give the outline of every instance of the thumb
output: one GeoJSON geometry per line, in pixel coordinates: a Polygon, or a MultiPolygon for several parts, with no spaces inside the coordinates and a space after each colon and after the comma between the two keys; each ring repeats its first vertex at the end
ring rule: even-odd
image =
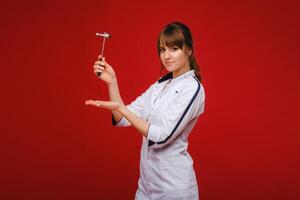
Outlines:
{"type": "Polygon", "coordinates": [[[107,68],[111,68],[111,65],[110,64],[106,62],[105,57],[102,57],[102,60],[100,61],[104,62],[104,63],[106,67],[107,68]]]}

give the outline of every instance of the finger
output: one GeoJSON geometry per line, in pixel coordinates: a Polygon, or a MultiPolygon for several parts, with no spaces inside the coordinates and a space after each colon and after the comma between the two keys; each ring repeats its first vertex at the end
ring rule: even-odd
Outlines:
{"type": "Polygon", "coordinates": [[[102,70],[94,70],[94,72],[98,77],[98,74],[99,72],[101,76],[102,70]]]}
{"type": "Polygon", "coordinates": [[[102,61],[105,65],[103,66],[106,68],[111,68],[111,66],[106,62],[105,57],[102,57],[102,61]]]}
{"type": "Polygon", "coordinates": [[[104,65],[109,64],[105,61],[105,57],[101,57],[101,59],[96,61],[95,64],[104,65]]]}
{"type": "Polygon", "coordinates": [[[106,63],[101,61],[97,61],[93,64],[101,66],[105,66],[106,63]]]}
{"type": "Polygon", "coordinates": [[[95,100],[94,102],[94,100],[86,100],[85,103],[85,105],[94,105],[95,100]]]}
{"type": "Polygon", "coordinates": [[[104,70],[104,67],[98,65],[94,65],[93,68],[95,69],[99,69],[104,70]]]}
{"type": "Polygon", "coordinates": [[[101,60],[102,59],[102,55],[98,55],[98,60],[101,60]]]}
{"type": "Polygon", "coordinates": [[[99,107],[101,106],[101,102],[100,101],[90,100],[86,100],[85,103],[85,105],[90,105],[94,106],[99,107]]]}

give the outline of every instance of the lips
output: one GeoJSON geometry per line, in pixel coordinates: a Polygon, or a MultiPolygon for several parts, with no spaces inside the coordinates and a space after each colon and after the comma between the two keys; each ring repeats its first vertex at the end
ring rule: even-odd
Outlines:
{"type": "Polygon", "coordinates": [[[174,63],[175,62],[167,62],[164,64],[169,65],[170,65],[174,63]]]}

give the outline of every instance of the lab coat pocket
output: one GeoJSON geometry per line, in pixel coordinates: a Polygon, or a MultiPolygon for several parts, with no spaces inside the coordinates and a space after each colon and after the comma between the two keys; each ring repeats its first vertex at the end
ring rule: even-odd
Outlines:
{"type": "Polygon", "coordinates": [[[164,179],[165,180],[164,189],[166,191],[178,190],[190,188],[193,184],[192,174],[193,170],[192,165],[187,159],[179,157],[174,157],[170,158],[167,158],[161,162],[161,172],[164,179]]]}

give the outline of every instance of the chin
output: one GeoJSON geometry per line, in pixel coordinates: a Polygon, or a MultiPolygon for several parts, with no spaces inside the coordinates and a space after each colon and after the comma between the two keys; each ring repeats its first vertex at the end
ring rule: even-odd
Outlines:
{"type": "Polygon", "coordinates": [[[176,69],[170,66],[171,67],[165,67],[165,69],[169,72],[174,72],[176,69]]]}

